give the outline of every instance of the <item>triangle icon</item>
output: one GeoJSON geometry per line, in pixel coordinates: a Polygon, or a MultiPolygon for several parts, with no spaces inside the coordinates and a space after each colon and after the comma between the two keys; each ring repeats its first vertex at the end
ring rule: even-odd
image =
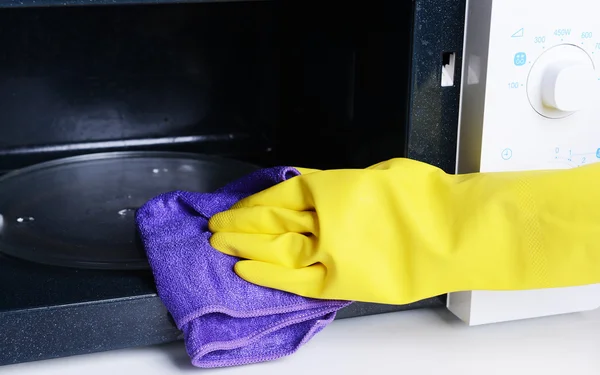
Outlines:
{"type": "Polygon", "coordinates": [[[511,37],[516,38],[525,36],[524,35],[524,28],[522,28],[520,29],[514,33],[513,33],[511,37]]]}

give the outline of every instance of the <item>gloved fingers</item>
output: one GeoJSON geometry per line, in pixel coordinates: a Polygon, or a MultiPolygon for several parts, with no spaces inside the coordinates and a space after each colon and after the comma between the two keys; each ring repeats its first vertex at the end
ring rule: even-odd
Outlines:
{"type": "MultiPolygon", "coordinates": [[[[304,182],[304,176],[297,176],[266,189],[241,200],[232,207],[233,209],[245,207],[266,206],[279,207],[297,211],[314,211],[314,204],[309,189],[304,182]]],[[[307,174],[309,176],[316,175],[316,172],[307,174]]]]}
{"type": "Polygon", "coordinates": [[[292,232],[279,235],[255,234],[233,233],[226,233],[220,232],[213,235],[210,239],[210,243],[212,247],[225,254],[246,259],[258,261],[291,268],[299,268],[308,266],[315,262],[315,237],[292,232]]]}
{"type": "Polygon", "coordinates": [[[316,234],[318,228],[316,212],[307,211],[294,211],[279,207],[260,207],[246,207],[227,210],[213,216],[209,221],[209,230],[214,233],[222,232],[233,233],[272,234],[274,235],[291,232],[298,233],[309,233],[316,234]]]}
{"type": "Polygon", "coordinates": [[[248,282],[265,287],[284,291],[306,297],[319,298],[325,282],[327,271],[324,265],[320,263],[307,267],[295,269],[284,267],[277,265],[258,261],[246,260],[237,262],[234,268],[237,275],[248,282]]]}

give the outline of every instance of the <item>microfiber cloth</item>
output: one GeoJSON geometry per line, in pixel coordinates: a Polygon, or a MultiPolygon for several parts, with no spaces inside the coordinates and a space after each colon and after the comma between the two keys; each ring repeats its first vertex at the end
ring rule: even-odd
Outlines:
{"type": "Polygon", "coordinates": [[[208,221],[214,214],[228,209],[239,200],[299,174],[296,169],[289,167],[277,167],[259,170],[212,193],[202,193],[182,191],[169,192],[153,198],[137,211],[136,220],[150,265],[153,272],[159,296],[183,333],[187,351],[194,366],[207,368],[232,366],[273,360],[293,353],[333,320],[337,311],[351,303],[346,301],[315,300],[249,283],[237,276],[232,268],[239,259],[220,253],[209,245],[208,221]]]}

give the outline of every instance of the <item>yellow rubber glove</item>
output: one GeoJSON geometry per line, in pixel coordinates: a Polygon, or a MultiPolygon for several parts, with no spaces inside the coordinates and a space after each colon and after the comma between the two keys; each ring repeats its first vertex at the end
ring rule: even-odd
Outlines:
{"type": "Polygon", "coordinates": [[[568,170],[450,175],[432,166],[407,159],[394,159],[363,170],[301,170],[303,174],[242,200],[229,210],[214,216],[210,222],[211,245],[223,253],[247,259],[237,262],[235,272],[248,282],[309,297],[395,304],[404,304],[449,292],[468,290],[513,290],[573,286],[600,282],[600,164],[568,170]]]}

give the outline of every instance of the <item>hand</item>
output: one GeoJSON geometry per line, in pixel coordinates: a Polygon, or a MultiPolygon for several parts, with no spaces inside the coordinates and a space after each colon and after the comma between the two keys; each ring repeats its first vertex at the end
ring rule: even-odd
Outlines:
{"type": "Polygon", "coordinates": [[[581,285],[600,281],[600,197],[582,199],[577,188],[600,187],[599,167],[557,171],[474,174],[459,176],[446,174],[435,167],[407,159],[394,159],[365,169],[316,171],[302,170],[302,174],[243,200],[229,210],[216,215],[210,221],[211,245],[221,252],[245,259],[236,264],[234,272],[249,282],[309,297],[395,304],[403,304],[446,293],[463,290],[509,290],[581,285]]]}

